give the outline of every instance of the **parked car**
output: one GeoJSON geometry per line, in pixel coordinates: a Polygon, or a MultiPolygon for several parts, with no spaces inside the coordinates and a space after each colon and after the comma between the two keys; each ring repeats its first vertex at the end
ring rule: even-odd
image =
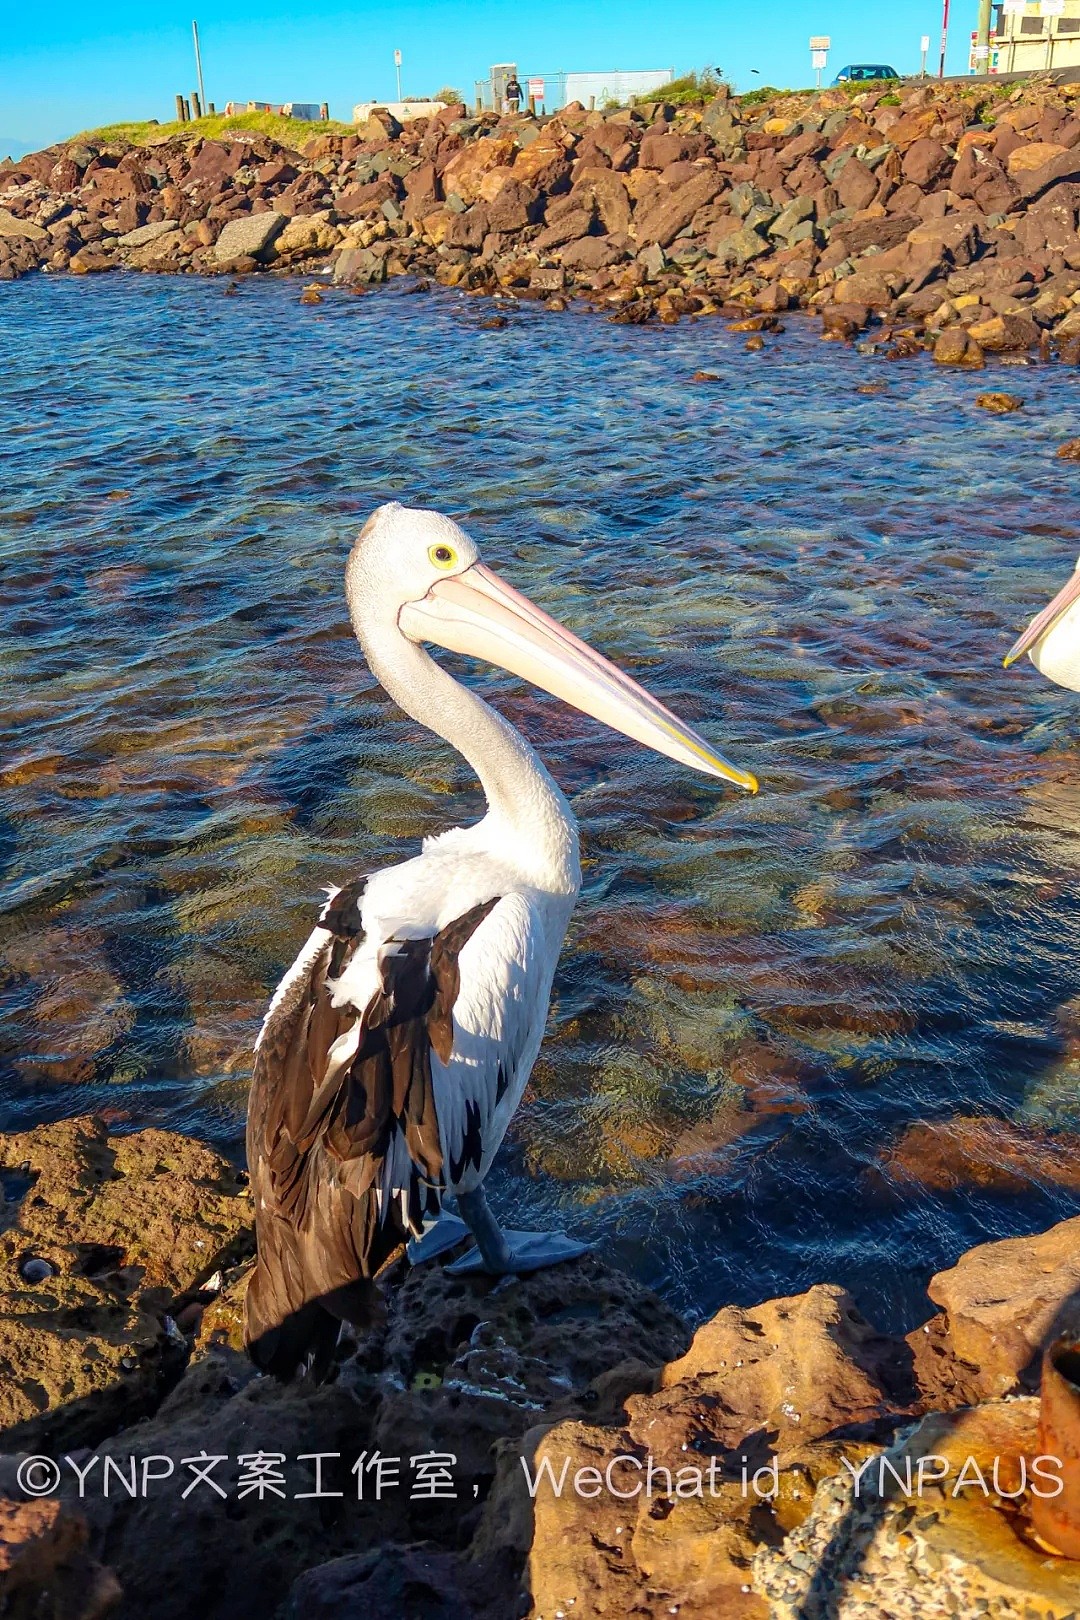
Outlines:
{"type": "Polygon", "coordinates": [[[879,64],[856,64],[843,67],[833,81],[833,87],[849,82],[895,80],[900,76],[892,66],[879,64]]]}

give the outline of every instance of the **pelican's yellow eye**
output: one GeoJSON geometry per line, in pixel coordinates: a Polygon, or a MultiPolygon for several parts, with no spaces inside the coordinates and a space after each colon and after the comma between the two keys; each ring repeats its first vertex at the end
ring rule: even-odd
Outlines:
{"type": "Polygon", "coordinates": [[[458,561],[457,553],[451,546],[440,544],[430,547],[428,553],[430,561],[437,567],[441,569],[448,569],[453,567],[458,561]]]}

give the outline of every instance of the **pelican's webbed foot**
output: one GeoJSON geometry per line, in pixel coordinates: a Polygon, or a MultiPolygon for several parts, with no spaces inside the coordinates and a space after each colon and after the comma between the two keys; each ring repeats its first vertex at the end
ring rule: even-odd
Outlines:
{"type": "Polygon", "coordinates": [[[476,1241],[476,1247],[445,1268],[453,1275],[480,1273],[503,1275],[530,1273],[567,1260],[579,1258],[590,1250],[591,1245],[572,1239],[562,1232],[527,1232],[500,1228],[489,1207],[481,1187],[471,1192],[458,1194],[458,1207],[476,1241]]]}
{"type": "Polygon", "coordinates": [[[418,1265],[429,1261],[471,1239],[473,1235],[466,1223],[447,1211],[443,1211],[435,1222],[423,1232],[421,1236],[410,1240],[407,1246],[407,1255],[411,1265],[418,1265]]]}

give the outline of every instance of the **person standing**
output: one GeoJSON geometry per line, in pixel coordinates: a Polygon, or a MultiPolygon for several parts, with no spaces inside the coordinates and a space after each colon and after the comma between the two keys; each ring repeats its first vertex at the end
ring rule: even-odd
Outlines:
{"type": "Polygon", "coordinates": [[[508,112],[515,115],[519,110],[523,97],[522,88],[515,72],[510,78],[505,87],[505,99],[508,112]]]}

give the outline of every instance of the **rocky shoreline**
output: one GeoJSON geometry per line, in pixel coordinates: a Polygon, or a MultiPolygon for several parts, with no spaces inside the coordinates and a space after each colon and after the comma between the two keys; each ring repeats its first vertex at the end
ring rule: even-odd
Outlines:
{"type": "MultiPolygon", "coordinates": [[[[1058,85],[1048,75],[1014,86],[910,84],[852,95],[846,90],[737,99],[724,94],[695,107],[653,105],[589,112],[575,104],[551,118],[470,116],[461,104],[403,127],[380,111],[353,135],[321,134],[296,152],[267,136],[240,131],[227,140],[165,134],[139,147],[81,138],[0,166],[0,279],[35,270],[88,274],[120,269],[229,275],[260,271],[331,273],[335,282],[359,288],[405,275],[471,291],[600,310],[617,322],[636,324],[710,315],[726,316],[756,349],[788,311],[805,310],[819,318],[826,339],[867,341],[895,360],[930,350],[943,365],[981,366],[989,354],[1080,362],[1080,85],[1058,85]]],[[[317,285],[301,296],[317,303],[317,285]]]]}
{"type": "Polygon", "coordinates": [[[930,1282],[927,1322],[903,1339],[879,1333],[834,1282],[750,1308],[729,1306],[694,1330],[652,1294],[595,1256],[525,1280],[451,1279],[438,1263],[389,1275],[385,1323],[366,1338],[342,1345],[334,1382],[284,1388],[253,1374],[238,1339],[251,1247],[250,1204],[243,1176],[207,1146],[155,1129],[118,1137],[89,1116],[0,1138],[3,1291],[0,1295],[0,1612],[62,1620],[147,1616],[362,1620],[395,1612],[414,1620],[550,1620],[571,1615],[779,1620],[781,1616],[1067,1615],[1072,1566],[1036,1554],[1011,1522],[994,1519],[993,1557],[959,1573],[948,1555],[952,1515],[976,1510],[940,1485],[914,1505],[865,1492],[852,1503],[852,1470],[925,1437],[934,1455],[976,1451],[1003,1422],[1014,1449],[1029,1443],[1039,1347],[1062,1323],[1080,1324],[1080,1217],[1040,1235],[980,1245],[930,1282]]]}

